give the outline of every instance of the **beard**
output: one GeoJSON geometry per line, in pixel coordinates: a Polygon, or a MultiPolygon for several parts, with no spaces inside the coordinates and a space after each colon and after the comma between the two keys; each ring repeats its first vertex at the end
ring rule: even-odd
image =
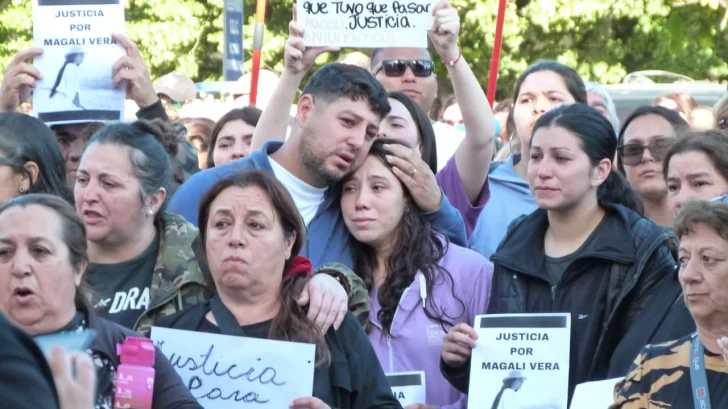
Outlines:
{"type": "Polygon", "coordinates": [[[317,139],[313,131],[305,129],[301,132],[300,145],[300,151],[302,164],[318,179],[328,185],[332,185],[341,181],[346,175],[348,171],[343,171],[335,167],[328,166],[326,162],[329,157],[336,154],[336,151],[325,151],[320,144],[316,143],[317,139]]]}

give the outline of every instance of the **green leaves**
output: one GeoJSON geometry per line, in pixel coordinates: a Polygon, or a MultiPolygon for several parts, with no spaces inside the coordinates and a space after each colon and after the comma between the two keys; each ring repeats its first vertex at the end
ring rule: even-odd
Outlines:
{"type": "MultiPolygon", "coordinates": [[[[573,66],[585,78],[602,82],[618,82],[628,72],[647,69],[660,69],[674,71],[697,79],[728,80],[728,34],[725,30],[724,16],[726,11],[718,0],[703,0],[693,3],[682,0],[519,0],[508,2],[497,93],[499,98],[509,97],[517,76],[530,64],[541,58],[554,59],[573,66]]],[[[126,0],[127,32],[139,46],[149,65],[154,78],[173,71],[184,72],[196,81],[219,80],[222,75],[222,0],[126,0]]],[[[460,12],[462,23],[460,42],[464,56],[471,65],[484,88],[487,82],[499,0],[450,0],[460,12]]],[[[0,69],[4,67],[16,52],[31,45],[32,33],[31,0],[11,0],[5,9],[0,11],[0,69]]],[[[287,37],[293,0],[268,1],[262,67],[279,72],[283,67],[283,46],[287,37]]],[[[256,0],[245,0],[244,42],[247,71],[250,67],[256,0]]],[[[442,96],[449,93],[450,86],[445,67],[437,63],[442,96]]],[[[338,55],[323,55],[316,63],[321,65],[335,60],[338,55]]]]}

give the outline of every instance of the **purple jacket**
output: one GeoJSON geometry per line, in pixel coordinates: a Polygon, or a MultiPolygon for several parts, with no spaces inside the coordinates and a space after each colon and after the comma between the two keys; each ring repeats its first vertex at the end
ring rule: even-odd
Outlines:
{"type": "Polygon", "coordinates": [[[493,266],[486,258],[471,250],[450,244],[444,256],[438,264],[451,274],[454,282],[454,293],[464,306],[454,298],[451,283],[441,274],[437,277],[432,298],[427,298],[424,276],[421,272],[417,274],[414,281],[403,293],[392,323],[391,336],[385,336],[376,316],[381,308],[377,298],[378,288],[374,288],[370,296],[371,308],[369,318],[371,323],[369,337],[376,354],[385,373],[417,371],[425,371],[427,402],[419,402],[442,408],[467,408],[467,396],[459,392],[449,384],[441,374],[439,366],[445,332],[440,325],[426,316],[423,305],[426,301],[429,312],[444,311],[450,318],[445,319],[455,324],[466,323],[472,326],[476,315],[485,314],[490,297],[493,266]]]}

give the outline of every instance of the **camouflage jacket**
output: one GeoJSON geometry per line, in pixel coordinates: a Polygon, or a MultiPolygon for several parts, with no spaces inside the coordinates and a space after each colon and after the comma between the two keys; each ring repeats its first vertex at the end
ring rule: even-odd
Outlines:
{"type": "Polygon", "coordinates": [[[330,275],[338,280],[346,290],[348,297],[348,306],[349,310],[358,320],[362,327],[366,328],[368,324],[368,318],[370,310],[370,300],[369,293],[363,280],[353,272],[350,268],[343,264],[339,263],[330,263],[318,267],[313,274],[324,273],[330,275]]]}
{"type": "MultiPolygon", "coordinates": [[[[213,291],[208,285],[204,277],[210,277],[209,266],[203,253],[197,228],[185,221],[183,217],[175,214],[165,213],[161,222],[156,225],[160,233],[160,248],[152,279],[149,308],[138,318],[132,330],[148,335],[155,321],[207,300],[213,296],[213,291]]],[[[326,273],[337,279],[345,289],[349,298],[349,309],[364,327],[368,324],[369,304],[369,294],[363,281],[350,269],[341,263],[332,263],[318,267],[314,273],[326,273]]]]}
{"type": "Polygon", "coordinates": [[[159,251],[152,278],[149,307],[136,321],[133,330],[147,335],[151,327],[158,319],[175,313],[210,298],[212,294],[204,278],[209,275],[209,268],[202,251],[198,233],[198,229],[178,215],[165,213],[162,218],[157,224],[160,240],[159,251]]]}

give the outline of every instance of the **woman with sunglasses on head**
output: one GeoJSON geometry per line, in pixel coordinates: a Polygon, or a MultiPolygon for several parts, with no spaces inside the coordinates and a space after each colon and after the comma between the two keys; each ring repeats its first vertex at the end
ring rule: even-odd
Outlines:
{"type": "Polygon", "coordinates": [[[502,162],[494,162],[490,166],[485,187],[490,197],[479,217],[472,235],[470,245],[472,249],[489,258],[506,235],[507,228],[512,221],[522,215],[531,213],[538,207],[527,183],[527,170],[530,157],[530,140],[536,121],[547,112],[564,104],[587,103],[587,94],[581,77],[571,68],[554,61],[540,61],[525,70],[515,84],[513,96],[515,103],[512,115],[515,127],[512,139],[516,141],[520,147],[520,153],[512,155],[502,162]]]}
{"type": "Polygon", "coordinates": [[[673,216],[670,212],[667,203],[667,187],[663,174],[663,161],[669,149],[675,142],[680,131],[688,126],[687,122],[676,112],[660,106],[643,106],[634,111],[623,124],[619,134],[618,149],[618,167],[625,175],[632,188],[640,195],[645,211],[645,216],[663,226],[669,226],[673,216]]]}
{"type": "MultiPolygon", "coordinates": [[[[654,287],[672,271],[675,261],[669,251],[663,229],[640,215],[641,202],[613,166],[617,141],[612,124],[599,112],[585,104],[572,104],[552,110],[538,119],[528,144],[530,151],[526,177],[540,209],[512,223],[507,235],[492,258],[494,264],[493,289],[488,310],[489,314],[569,312],[571,316],[570,394],[579,382],[606,379],[610,355],[644,305],[655,294],[654,287]]],[[[468,361],[477,336],[472,328],[461,326],[448,334],[443,345],[443,372],[459,390],[467,390],[468,361]]]]}

